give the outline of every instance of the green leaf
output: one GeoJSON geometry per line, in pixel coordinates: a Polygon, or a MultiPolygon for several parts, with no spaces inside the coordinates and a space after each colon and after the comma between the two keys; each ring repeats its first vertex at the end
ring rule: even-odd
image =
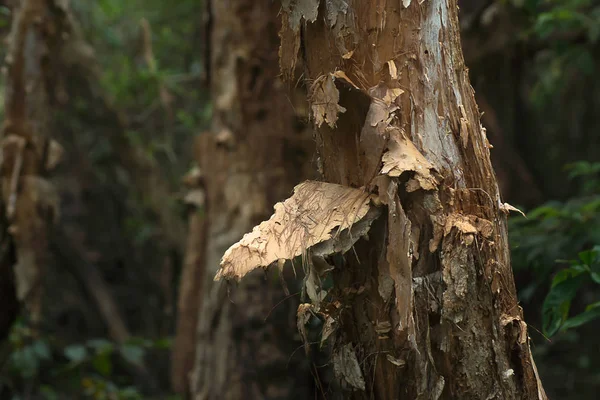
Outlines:
{"type": "Polygon", "coordinates": [[[111,341],[101,338],[97,339],[92,339],[87,342],[87,345],[94,349],[97,353],[112,353],[114,349],[114,345],[111,341]]]}
{"type": "Polygon", "coordinates": [[[578,327],[600,317],[600,302],[588,305],[585,311],[576,316],[572,318],[567,319],[564,323],[561,328],[562,331],[572,328],[578,327]]]}
{"type": "Polygon", "coordinates": [[[48,385],[42,385],[40,389],[40,393],[42,394],[44,399],[49,400],[59,400],[59,397],[55,390],[52,387],[48,385]]]}
{"type": "Polygon", "coordinates": [[[161,339],[157,339],[154,343],[154,347],[157,349],[170,349],[172,345],[172,341],[171,338],[163,338],[161,339]]]}
{"type": "Polygon", "coordinates": [[[39,359],[34,350],[32,346],[28,346],[19,351],[14,352],[11,356],[11,365],[22,378],[28,379],[32,378],[37,374],[39,367],[39,359]]]}
{"type": "Polygon", "coordinates": [[[124,359],[129,362],[136,365],[141,365],[144,355],[144,350],[141,346],[129,345],[125,344],[120,348],[120,352],[124,359]]]}
{"type": "Polygon", "coordinates": [[[98,354],[93,358],[92,363],[93,367],[95,368],[97,372],[106,377],[111,376],[113,366],[111,361],[110,352],[103,352],[98,354]]]}
{"type": "Polygon", "coordinates": [[[554,277],[551,287],[552,288],[562,283],[580,275],[589,270],[581,265],[576,264],[568,268],[559,271],[554,277]]]}
{"type": "Polygon", "coordinates": [[[51,357],[51,353],[50,349],[48,345],[45,341],[41,340],[38,340],[34,342],[32,346],[35,352],[39,359],[44,360],[49,360],[51,357]]]}
{"type": "Polygon", "coordinates": [[[152,345],[152,341],[148,339],[141,337],[130,337],[125,343],[125,345],[128,345],[140,347],[151,347],[152,345]]]}
{"type": "Polygon", "coordinates": [[[119,391],[119,398],[123,400],[141,400],[142,398],[141,394],[138,391],[135,387],[127,387],[119,391]]]}
{"type": "Polygon", "coordinates": [[[534,209],[527,214],[530,220],[532,219],[543,218],[547,218],[555,216],[559,216],[560,212],[557,208],[550,205],[546,205],[534,209]]]}
{"type": "Polygon", "coordinates": [[[543,314],[543,329],[546,335],[551,336],[556,333],[567,318],[571,302],[578,290],[587,278],[587,274],[575,271],[571,268],[560,271],[553,280],[552,287],[544,302],[542,310],[543,314]]]}
{"type": "Polygon", "coordinates": [[[588,250],[578,253],[578,255],[579,259],[585,264],[590,267],[596,260],[597,256],[597,252],[594,250],[588,250]]]}
{"type": "Polygon", "coordinates": [[[79,363],[83,361],[87,356],[87,350],[83,345],[77,344],[75,345],[70,345],[64,349],[64,354],[71,362],[75,363],[79,363]]]}

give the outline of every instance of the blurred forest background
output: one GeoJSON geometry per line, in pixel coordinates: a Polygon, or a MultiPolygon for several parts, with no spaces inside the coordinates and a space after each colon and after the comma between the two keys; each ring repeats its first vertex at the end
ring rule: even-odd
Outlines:
{"type": "MultiPolygon", "coordinates": [[[[187,238],[204,211],[195,139],[215,127],[211,82],[210,57],[215,52],[211,8],[199,0],[132,0],[62,1],[47,1],[57,22],[45,32],[47,41],[39,70],[29,65],[26,73],[45,83],[33,100],[42,111],[34,115],[54,141],[47,143],[46,169],[37,174],[48,184],[35,188],[55,220],[45,237],[47,247],[39,299],[25,298],[26,308],[16,306],[7,258],[5,226],[0,236],[3,263],[0,267],[0,399],[167,399],[184,398],[170,379],[178,312],[181,274],[190,248],[187,238]],[[49,172],[59,154],[63,160],[49,172]],[[71,41],[56,34],[68,31],[71,41]]],[[[526,212],[528,217],[510,216],[513,266],[520,298],[533,339],[535,360],[550,399],[595,399],[600,388],[600,257],[600,86],[600,2],[589,0],[459,0],[464,53],[492,149],[492,155],[504,200],[526,212]]],[[[1,56],[6,60],[1,88],[4,98],[0,120],[12,120],[16,60],[8,44],[17,0],[0,1],[1,56]]],[[[4,163],[23,156],[8,157],[10,127],[5,126],[4,157],[2,171],[4,198],[10,197],[6,188],[11,176],[4,163]]],[[[296,109],[299,131],[309,124],[305,110],[296,109]]],[[[277,40],[264,40],[275,55],[268,68],[277,63],[277,40]]],[[[292,348],[288,356],[300,360],[306,356],[292,348]]],[[[286,196],[274,195],[269,207],[286,196]]],[[[312,154],[302,157],[310,168],[312,154]]],[[[220,140],[227,145],[227,131],[220,140]]],[[[281,298],[268,305],[268,312],[281,298]]]]}

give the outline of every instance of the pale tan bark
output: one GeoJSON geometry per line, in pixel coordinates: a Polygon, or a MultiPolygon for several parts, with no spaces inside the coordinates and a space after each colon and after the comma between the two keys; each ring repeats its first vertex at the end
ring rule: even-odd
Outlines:
{"type": "MultiPolygon", "coordinates": [[[[490,160],[489,146],[465,66],[460,43],[456,1],[429,0],[379,1],[357,0],[351,1],[283,0],[281,62],[283,75],[288,77],[301,58],[307,83],[324,181],[366,191],[371,197],[371,208],[382,213],[362,239],[354,237],[355,246],[342,257],[324,257],[330,268],[322,269],[310,263],[311,273],[324,276],[329,269],[335,285],[323,298],[318,280],[306,283],[316,287],[318,304],[301,305],[323,318],[333,353],[331,362],[338,379],[347,391],[345,398],[410,399],[546,399],[530,352],[527,328],[517,301],[510,261],[505,214],[510,208],[502,201],[490,160]]],[[[249,268],[235,254],[234,247],[226,253],[220,276],[240,278],[250,268],[266,267],[275,254],[268,244],[277,230],[264,230],[240,243],[259,262],[249,268]]],[[[298,243],[301,254],[322,254],[324,244],[335,250],[339,240],[336,236],[311,246],[298,243]]],[[[290,222],[318,206],[288,209],[290,222]]],[[[281,229],[301,229],[291,223],[281,229]]],[[[328,216],[334,216],[339,210],[331,208],[328,216]]],[[[341,222],[337,231],[347,232],[341,222]]],[[[315,195],[306,201],[321,201],[315,195]]]]}
{"type": "Polygon", "coordinates": [[[279,22],[277,16],[279,6],[275,3],[250,0],[220,1],[209,1],[209,71],[213,110],[211,131],[200,134],[196,144],[196,160],[204,178],[205,203],[198,207],[190,224],[190,242],[200,243],[202,234],[206,238],[200,247],[189,247],[183,280],[193,276],[194,282],[183,282],[179,306],[179,319],[172,378],[173,384],[180,391],[190,391],[194,399],[248,399],[301,398],[308,395],[300,385],[310,386],[312,381],[307,370],[299,368],[302,357],[290,360],[290,356],[301,343],[295,337],[295,314],[298,296],[292,296],[273,309],[286,295],[278,279],[257,274],[236,288],[212,283],[223,252],[255,224],[269,214],[273,204],[289,195],[295,183],[306,178],[313,145],[309,131],[302,122],[303,110],[295,109],[285,87],[278,78],[279,71],[277,54],[279,22]],[[197,330],[190,331],[195,322],[191,313],[194,306],[197,313],[197,330]],[[195,341],[195,348],[185,347],[191,336],[195,341]],[[191,356],[194,363],[193,371],[186,370],[191,356]],[[192,287],[198,288],[196,299],[192,287]],[[197,227],[200,218],[203,228],[197,227]]]}

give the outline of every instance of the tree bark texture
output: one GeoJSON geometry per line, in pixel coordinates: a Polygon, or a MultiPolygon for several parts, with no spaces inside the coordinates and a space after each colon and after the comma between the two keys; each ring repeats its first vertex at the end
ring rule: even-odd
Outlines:
{"type": "Polygon", "coordinates": [[[5,119],[2,132],[2,196],[10,233],[14,240],[16,259],[14,266],[17,297],[26,305],[34,324],[39,322],[41,310],[41,283],[48,257],[48,227],[57,215],[58,195],[47,177],[59,161],[62,153],[62,147],[51,138],[51,126],[50,107],[60,94],[56,90],[56,59],[62,44],[68,37],[67,9],[51,0],[26,0],[13,10],[14,15],[9,41],[10,45],[7,57],[7,80],[5,98],[5,119]]]}
{"type": "Polygon", "coordinates": [[[211,131],[200,134],[196,144],[196,160],[203,177],[201,183],[190,176],[186,183],[194,187],[188,196],[195,209],[190,223],[188,252],[182,278],[177,336],[173,358],[172,381],[178,392],[186,391],[190,381],[194,399],[305,398],[309,394],[302,391],[313,383],[302,357],[290,358],[301,342],[296,339],[295,314],[298,296],[293,296],[274,307],[287,296],[280,282],[272,276],[254,275],[237,288],[214,284],[213,279],[223,252],[255,224],[269,215],[273,203],[288,196],[295,183],[307,177],[314,145],[303,120],[306,116],[302,109],[295,109],[287,90],[279,79],[278,55],[279,5],[275,3],[250,0],[209,1],[209,71],[213,110],[211,131]],[[195,349],[189,347],[190,337],[195,341],[195,349]],[[206,199],[201,199],[200,191],[204,191],[206,199]],[[188,365],[195,365],[191,375],[188,365]]]}
{"type": "Polygon", "coordinates": [[[240,278],[252,270],[302,255],[310,276],[305,285],[312,303],[299,306],[298,315],[300,331],[314,315],[323,321],[322,338],[332,346],[331,365],[345,392],[341,397],[363,399],[546,399],[529,349],[529,337],[516,296],[507,238],[506,214],[512,207],[502,202],[490,160],[490,148],[468,77],[460,44],[457,2],[453,0],[354,1],[282,0],[281,73],[289,79],[300,62],[309,88],[308,100],[316,128],[318,161],[324,182],[307,182],[297,186],[293,197],[275,206],[275,214],[226,252],[216,278],[240,278]],[[334,278],[331,289],[321,283],[329,273],[334,278]]]}
{"type": "MultiPolygon", "coordinates": [[[[368,393],[353,391],[354,398],[406,399],[545,399],[529,347],[527,328],[517,301],[510,261],[505,212],[491,164],[489,146],[462,56],[456,0],[384,1],[329,1],[307,0],[292,2],[283,0],[282,63],[283,75],[288,75],[295,64],[296,49],[301,49],[305,78],[312,83],[309,100],[317,127],[317,146],[325,181],[353,187],[363,187],[377,196],[387,209],[387,216],[374,222],[367,240],[357,241],[352,255],[347,254],[341,266],[333,271],[335,285],[330,297],[343,304],[335,316],[339,323],[333,346],[355,352],[368,393]],[[328,93],[339,92],[337,110],[325,116],[318,102],[333,100],[328,93]],[[322,81],[332,79],[337,86],[329,92],[322,81]],[[349,287],[361,288],[356,295],[349,287]]],[[[338,377],[356,390],[355,379],[340,365],[338,377]]]]}

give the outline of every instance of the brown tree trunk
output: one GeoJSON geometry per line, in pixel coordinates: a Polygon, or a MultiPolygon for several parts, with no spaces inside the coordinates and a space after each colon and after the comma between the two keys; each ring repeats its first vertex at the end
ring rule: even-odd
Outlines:
{"type": "Polygon", "coordinates": [[[304,361],[299,356],[290,363],[290,356],[300,343],[295,338],[295,314],[298,296],[292,296],[274,308],[286,295],[279,281],[259,274],[254,276],[229,293],[227,286],[213,284],[213,279],[224,251],[254,225],[269,214],[273,204],[289,195],[295,182],[307,178],[311,143],[310,133],[300,119],[285,88],[278,78],[278,5],[272,2],[245,0],[226,1],[209,1],[209,72],[213,107],[212,130],[199,136],[196,147],[196,159],[203,177],[201,182],[197,170],[185,181],[192,188],[185,201],[194,209],[190,220],[188,249],[182,277],[176,339],[173,353],[172,380],[174,388],[180,392],[191,390],[195,399],[244,399],[305,398],[298,386],[303,380],[310,384],[312,379],[301,371],[295,360],[304,361]],[[189,346],[194,341],[195,349],[189,346]]]}
{"type": "Polygon", "coordinates": [[[309,88],[309,102],[316,127],[316,141],[324,182],[308,182],[298,186],[293,197],[275,207],[275,215],[226,252],[217,278],[242,278],[248,271],[302,255],[310,273],[305,288],[312,302],[299,308],[299,326],[317,314],[324,322],[323,335],[333,346],[332,364],[338,380],[348,391],[344,398],[411,399],[546,399],[529,348],[528,330],[517,302],[510,261],[505,214],[511,207],[502,202],[490,160],[489,146],[465,67],[460,42],[456,0],[351,1],[283,0],[281,58],[283,76],[292,76],[299,50],[309,88]],[[327,291],[320,282],[330,272],[333,277],[334,287],[327,291]]]}
{"type": "Polygon", "coordinates": [[[13,10],[14,15],[11,32],[9,37],[10,47],[7,57],[7,79],[5,99],[5,118],[2,131],[2,198],[10,233],[14,241],[16,257],[14,268],[17,296],[27,307],[34,325],[40,322],[41,306],[42,280],[48,257],[48,227],[57,216],[58,196],[52,184],[46,178],[59,161],[63,149],[51,136],[50,106],[57,99],[55,59],[64,39],[59,35],[67,28],[67,10],[49,0],[26,0],[13,10]]]}

